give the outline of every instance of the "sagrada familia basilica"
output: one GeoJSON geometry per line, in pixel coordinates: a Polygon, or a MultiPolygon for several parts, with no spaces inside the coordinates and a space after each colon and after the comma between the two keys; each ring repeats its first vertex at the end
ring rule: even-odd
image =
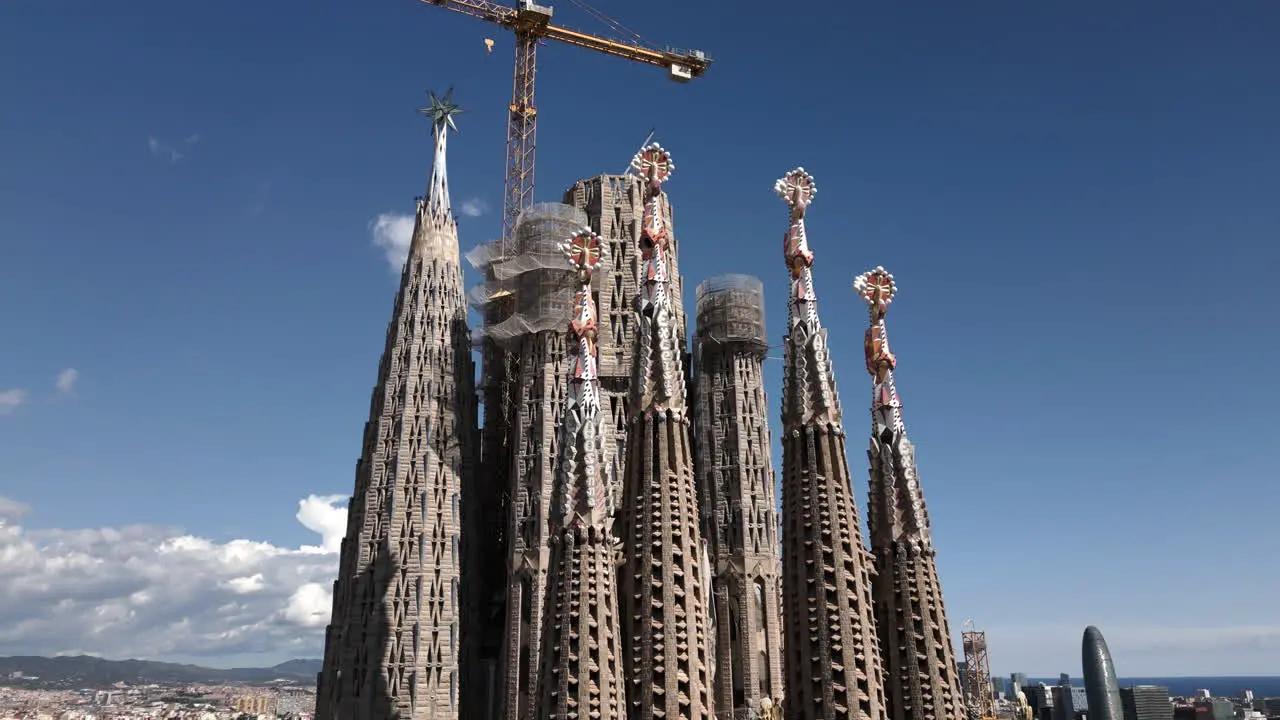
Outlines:
{"type": "Polygon", "coordinates": [[[433,94],[434,163],[389,323],[349,509],[316,705],[320,720],[836,720],[962,720],[965,714],[923,497],[895,383],[885,316],[897,289],[892,275],[878,267],[855,278],[854,290],[870,309],[864,354],[870,382],[868,535],[864,538],[845,447],[847,431],[811,270],[815,258],[804,224],[817,189],[813,176],[799,168],[786,173],[773,188],[789,212],[783,255],[790,278],[781,406],[781,483],[776,483],[762,367],[767,353],[762,282],[733,274],[706,280],[696,288],[695,334],[690,344],[668,186],[675,169],[670,152],[655,144],[640,149],[626,175],[602,175],[577,182],[559,203],[536,204],[522,214],[513,238],[478,247],[466,256],[485,280],[467,291],[448,184],[445,146],[458,107],[433,94]],[[485,369],[477,390],[473,346],[480,349],[485,369]],[[469,306],[483,318],[483,328],[468,329],[469,306]]]}

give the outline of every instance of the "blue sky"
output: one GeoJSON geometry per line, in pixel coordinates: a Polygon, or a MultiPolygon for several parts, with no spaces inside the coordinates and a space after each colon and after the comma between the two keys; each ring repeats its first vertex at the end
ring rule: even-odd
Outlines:
{"type": "MultiPolygon", "coordinates": [[[[595,0],[595,6],[657,44],[704,48],[717,62],[702,80],[677,86],[660,70],[553,44],[540,49],[538,199],[554,201],[575,178],[622,170],[651,125],[678,164],[669,186],[688,287],[716,272],[746,272],[764,278],[775,343],[785,318],[784,205],[770,193],[774,179],[798,164],[815,173],[820,191],[808,215],[822,315],[830,329],[856,470],[864,465],[859,431],[871,388],[860,358],[865,315],[849,286],[855,273],[883,264],[900,283],[889,321],[909,432],[917,446],[954,631],[969,616],[989,631],[996,672],[1079,673],[1079,632],[1091,622],[1106,631],[1122,675],[1272,672],[1280,640],[1274,561],[1280,347],[1275,334],[1280,96],[1280,7],[1270,2],[985,3],[629,3],[595,0]]],[[[396,280],[370,230],[379,214],[410,212],[429,175],[429,126],[414,113],[429,89],[456,88],[461,132],[450,141],[452,195],[484,213],[460,219],[463,249],[498,235],[512,41],[494,26],[409,0],[78,3],[48,0],[0,8],[0,377],[10,407],[0,418],[0,494],[31,507],[22,527],[40,530],[165,525],[220,543],[242,537],[294,548],[315,538],[292,518],[303,496],[348,494],[396,280]],[[79,375],[69,393],[55,390],[55,376],[70,367],[79,375]]],[[[571,2],[558,3],[555,18],[569,27],[607,32],[571,2]]],[[[776,403],[779,362],[768,386],[776,403]]]]}

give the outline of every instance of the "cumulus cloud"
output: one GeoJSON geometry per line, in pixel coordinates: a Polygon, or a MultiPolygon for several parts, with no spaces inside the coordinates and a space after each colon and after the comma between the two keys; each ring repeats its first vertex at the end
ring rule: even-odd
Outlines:
{"type": "Polygon", "coordinates": [[[322,627],[329,621],[331,583],[337,572],[337,551],[346,516],[337,496],[311,496],[300,501],[297,520],[320,535],[320,545],[289,548],[249,539],[237,539],[222,543],[167,527],[149,526],[69,530],[33,530],[19,524],[28,508],[15,500],[0,498],[0,645],[10,654],[76,653],[148,658],[269,654],[274,658],[319,656],[323,649],[322,627]]]}
{"type": "Polygon", "coordinates": [[[312,495],[299,502],[299,509],[295,517],[303,526],[321,536],[322,542],[319,548],[304,545],[304,549],[314,552],[335,553],[339,552],[342,540],[345,536],[347,515],[345,507],[338,507],[338,503],[346,500],[345,496],[337,495],[318,496],[312,495]]]}
{"type": "Polygon", "coordinates": [[[488,205],[482,198],[471,198],[463,201],[458,205],[457,210],[461,215],[469,217],[478,217],[484,214],[488,211],[488,205]]]}
{"type": "Polygon", "coordinates": [[[408,255],[414,224],[414,217],[406,214],[382,213],[373,219],[369,225],[374,245],[383,251],[388,262],[394,271],[399,272],[403,267],[408,255]]]}
{"type": "Polygon", "coordinates": [[[71,394],[74,390],[79,377],[79,372],[74,368],[66,368],[58,373],[55,380],[55,387],[58,393],[64,395],[71,394]]]}
{"type": "Polygon", "coordinates": [[[27,394],[25,390],[21,389],[9,389],[0,391],[0,415],[6,414],[15,410],[25,402],[27,398],[27,394]]]}

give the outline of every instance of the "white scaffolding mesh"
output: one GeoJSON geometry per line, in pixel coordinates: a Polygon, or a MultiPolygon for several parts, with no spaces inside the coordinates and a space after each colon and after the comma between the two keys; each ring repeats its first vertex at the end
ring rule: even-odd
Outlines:
{"type": "Polygon", "coordinates": [[[480,245],[467,254],[468,261],[485,275],[486,281],[472,288],[468,295],[469,302],[478,309],[501,300],[509,301],[512,313],[500,322],[481,329],[472,335],[475,342],[487,337],[502,345],[507,345],[526,335],[546,330],[563,330],[570,319],[574,290],[574,274],[562,247],[563,243],[589,222],[586,214],[580,209],[560,203],[538,203],[523,211],[517,220],[512,244],[515,255],[502,257],[500,241],[480,245]]]}
{"type": "Polygon", "coordinates": [[[767,349],[763,284],[757,277],[739,274],[727,274],[709,278],[701,283],[696,289],[696,331],[699,342],[711,342],[719,344],[740,343],[754,346],[761,350],[767,349]]]}

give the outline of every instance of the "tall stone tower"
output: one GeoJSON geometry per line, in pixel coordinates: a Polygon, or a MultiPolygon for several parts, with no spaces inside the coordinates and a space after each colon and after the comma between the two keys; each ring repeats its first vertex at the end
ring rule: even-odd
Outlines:
{"type": "Polygon", "coordinates": [[[764,319],[763,285],[759,279],[742,275],[723,275],[700,283],[696,295],[697,326],[694,353],[694,422],[695,454],[703,532],[709,544],[712,568],[715,672],[713,683],[718,718],[746,719],[770,708],[782,691],[782,659],[778,533],[767,403],[763,383],[763,362],[768,350],[764,319]]]}
{"type": "Polygon", "coordinates": [[[861,535],[860,521],[851,489],[840,406],[828,351],[827,334],[818,317],[811,267],[813,259],[805,233],[805,212],[816,191],[812,176],[799,167],[776,182],[775,190],[790,207],[791,226],[784,240],[785,258],[791,274],[788,333],[784,341],[782,522],[786,660],[785,717],[789,720],[886,719],[882,671],[871,598],[870,559],[861,535]]]}
{"type": "Polygon", "coordinates": [[[645,193],[634,355],[621,517],[625,559],[620,578],[623,622],[623,641],[629,720],[710,720],[713,711],[709,676],[707,598],[709,568],[705,565],[690,447],[690,426],[686,411],[687,397],[668,264],[673,247],[660,207],[663,183],[674,168],[669,154],[658,145],[647,146],[636,155],[632,166],[646,183],[645,193]]]}
{"type": "MultiPolygon", "coordinates": [[[[503,321],[484,327],[484,340],[507,359],[512,378],[499,384],[511,388],[510,420],[504,445],[510,450],[509,484],[501,493],[508,502],[489,511],[504,510],[505,583],[501,617],[501,649],[495,693],[479,697],[482,707],[475,707],[469,681],[468,710],[480,718],[499,717],[508,720],[531,720],[536,712],[550,546],[550,514],[558,441],[557,430],[569,389],[567,372],[572,346],[567,330],[572,313],[576,274],[563,250],[564,241],[584,226],[587,218],[579,209],[559,203],[538,203],[526,209],[519,216],[507,254],[500,253],[496,242],[476,249],[468,256],[488,280],[471,293],[486,313],[496,306],[502,307],[503,321]]],[[[503,562],[492,555],[482,560],[491,566],[503,562]]]]}
{"type": "Polygon", "coordinates": [[[892,720],[962,720],[966,714],[960,691],[960,681],[936,567],[927,511],[918,478],[913,445],[907,438],[893,374],[897,362],[889,347],[884,317],[897,288],[892,277],[880,266],[855,278],[854,288],[870,306],[870,325],[865,338],[866,368],[873,378],[868,525],[876,570],[873,591],[885,672],[885,686],[892,720]]]}
{"type": "Polygon", "coordinates": [[[612,527],[600,432],[601,399],[597,368],[598,316],[592,290],[592,276],[602,257],[599,236],[584,228],[566,243],[566,250],[579,278],[570,330],[568,392],[561,414],[559,460],[549,519],[550,552],[547,591],[547,618],[542,645],[541,695],[540,720],[591,718],[595,720],[621,720],[625,715],[625,690],[621,671],[619,613],[616,585],[618,549],[612,527]]]}
{"type": "MultiPolygon", "coordinates": [[[[602,260],[592,279],[600,318],[599,371],[602,394],[602,428],[606,460],[606,474],[613,488],[614,503],[620,502],[622,467],[625,457],[634,337],[636,331],[635,306],[639,289],[637,274],[641,261],[640,242],[645,206],[645,184],[638,176],[629,175],[601,175],[579,181],[566,192],[564,202],[586,212],[588,226],[601,237],[602,260]]],[[[670,234],[672,251],[668,259],[672,303],[679,348],[686,348],[686,317],[683,311],[683,279],[678,266],[678,244],[673,233],[673,213],[664,193],[657,200],[657,210],[670,234]]]]}
{"type": "Polygon", "coordinates": [[[460,494],[473,467],[476,404],[456,226],[449,202],[445,145],[457,108],[448,92],[441,98],[432,93],[430,106],[421,111],[432,119],[435,139],[434,166],[426,199],[418,202],[416,223],[389,327],[348,513],[348,531],[341,548],[339,577],[334,584],[333,609],[317,696],[317,717],[325,720],[456,719],[458,698],[460,494]]]}
{"type": "MultiPolygon", "coordinates": [[[[501,319],[486,324],[483,346],[505,362],[506,378],[496,378],[493,387],[504,392],[509,405],[503,429],[490,425],[486,410],[486,433],[505,433],[504,439],[486,439],[485,452],[497,462],[506,456],[509,466],[500,476],[510,480],[481,510],[487,519],[503,513],[502,539],[467,538],[478,553],[506,557],[502,600],[486,604],[491,616],[499,618],[476,634],[490,638],[496,628],[501,641],[492,693],[484,693],[480,682],[464,698],[476,719],[531,720],[538,706],[538,683],[549,564],[549,518],[557,445],[557,426],[569,387],[566,371],[573,342],[566,330],[573,304],[575,274],[562,250],[563,240],[586,225],[601,236],[601,259],[592,273],[592,289],[599,319],[597,370],[600,388],[603,479],[608,489],[606,508],[613,514],[621,500],[622,463],[625,454],[631,369],[636,325],[634,309],[645,203],[644,184],[634,175],[603,175],[577,182],[565,195],[565,204],[538,203],[521,214],[506,255],[497,242],[478,247],[467,256],[487,280],[471,294],[484,316],[501,319]]],[[[668,228],[671,224],[671,209],[664,194],[657,199],[656,211],[668,228]]],[[[681,348],[686,332],[678,293],[674,305],[681,348]]],[[[673,256],[668,268],[672,285],[678,289],[683,285],[673,256]]],[[[484,482],[494,481],[486,469],[484,482]]]]}

